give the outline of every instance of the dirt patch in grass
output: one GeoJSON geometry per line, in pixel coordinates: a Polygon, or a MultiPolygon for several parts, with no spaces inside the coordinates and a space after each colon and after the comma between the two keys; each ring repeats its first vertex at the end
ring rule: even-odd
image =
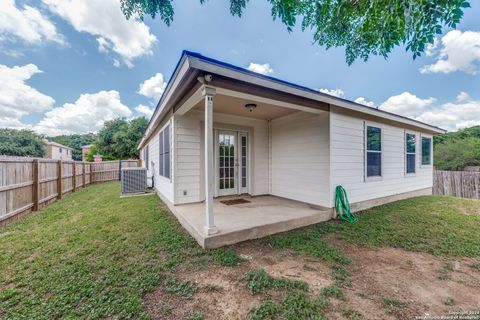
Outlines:
{"type": "MultiPolygon", "coordinates": [[[[251,309],[261,304],[262,295],[252,295],[246,287],[246,282],[241,278],[246,272],[259,268],[264,268],[272,277],[304,281],[308,283],[312,294],[316,295],[322,287],[329,285],[333,282],[330,278],[330,270],[328,266],[319,260],[301,256],[287,250],[278,250],[267,248],[261,248],[249,246],[236,247],[235,251],[245,259],[241,265],[234,267],[209,266],[204,269],[197,270],[177,271],[174,276],[193,283],[198,287],[198,292],[191,297],[182,297],[168,292],[167,285],[161,285],[154,291],[144,296],[144,306],[150,317],[154,319],[182,319],[195,312],[201,312],[205,319],[243,319],[247,318],[251,309]],[[170,305],[169,311],[165,314],[165,305],[170,305]]],[[[273,291],[272,296],[277,299],[282,298],[273,291]]]]}
{"type": "MultiPolygon", "coordinates": [[[[346,290],[348,299],[353,308],[370,317],[377,317],[371,307],[381,308],[385,316],[394,316],[400,319],[410,318],[427,314],[432,315],[445,315],[450,311],[457,310],[472,311],[477,309],[480,304],[480,271],[472,267],[478,261],[472,258],[448,258],[435,256],[424,253],[409,252],[405,250],[385,247],[374,249],[356,245],[341,243],[343,252],[353,260],[349,267],[351,274],[351,287],[346,290]]],[[[327,242],[339,244],[338,240],[331,237],[327,242]]]]}
{"type": "MultiPolygon", "coordinates": [[[[405,319],[427,314],[434,315],[445,315],[449,311],[458,310],[473,311],[480,305],[480,272],[477,260],[470,258],[449,258],[439,257],[424,253],[409,252],[401,249],[387,248],[371,248],[346,243],[328,236],[326,241],[331,245],[340,246],[345,255],[353,261],[346,267],[350,271],[351,285],[340,290],[345,294],[345,300],[334,297],[329,298],[324,313],[324,319],[405,319]],[[448,277],[439,277],[443,273],[448,273],[448,277]]],[[[240,278],[250,270],[262,268],[272,277],[303,281],[309,285],[308,294],[312,297],[320,296],[323,288],[335,285],[329,265],[318,259],[305,256],[290,250],[269,248],[268,246],[254,246],[251,242],[232,248],[245,259],[238,267],[209,266],[204,269],[177,271],[174,276],[184,281],[189,281],[198,288],[197,292],[190,298],[167,292],[167,285],[163,284],[144,297],[144,307],[152,319],[183,319],[192,314],[201,314],[206,319],[247,319],[251,309],[260,305],[265,297],[261,295],[252,295],[246,287],[246,282],[240,278]]],[[[284,294],[274,291],[267,294],[280,305],[284,294]]]]}

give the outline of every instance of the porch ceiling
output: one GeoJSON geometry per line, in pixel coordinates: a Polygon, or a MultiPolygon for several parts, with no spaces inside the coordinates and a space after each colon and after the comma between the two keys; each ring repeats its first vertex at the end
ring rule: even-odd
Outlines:
{"type": "MultiPolygon", "coordinates": [[[[214,112],[222,113],[265,120],[270,120],[298,112],[298,110],[278,106],[271,104],[257,102],[235,97],[218,94],[214,96],[214,112]],[[251,112],[244,107],[248,103],[255,103],[258,107],[251,112]]],[[[196,109],[204,110],[204,101],[202,100],[193,107],[196,109]]]]}

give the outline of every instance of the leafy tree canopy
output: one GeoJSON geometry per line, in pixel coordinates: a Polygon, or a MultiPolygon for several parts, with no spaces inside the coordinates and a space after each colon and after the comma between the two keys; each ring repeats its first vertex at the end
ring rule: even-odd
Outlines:
{"type": "Polygon", "coordinates": [[[65,145],[73,149],[72,153],[72,157],[74,160],[81,161],[82,159],[82,146],[94,143],[95,138],[95,134],[85,134],[81,135],[77,134],[71,135],[63,135],[54,137],[50,137],[52,141],[65,145]]]}
{"type": "MultiPolygon", "coordinates": [[[[360,58],[366,61],[370,55],[378,55],[387,58],[394,47],[404,44],[407,51],[411,52],[414,59],[423,53],[427,44],[432,43],[436,34],[441,34],[443,27],[455,28],[462,18],[464,9],[471,6],[467,0],[290,0],[266,0],[272,5],[271,14],[273,19],[280,19],[286,26],[288,31],[298,24],[304,30],[312,30],[314,42],[327,48],[345,46],[346,60],[349,65],[356,59],[360,58]]],[[[139,16],[142,20],[145,15],[149,15],[153,18],[159,16],[162,21],[168,25],[172,24],[174,13],[173,0],[121,0],[121,8],[127,18],[139,16]]],[[[230,13],[240,18],[249,0],[230,0],[230,13]]],[[[206,1],[200,0],[202,4],[206,1]]]]}
{"type": "Polygon", "coordinates": [[[480,126],[476,126],[463,129],[456,132],[452,132],[437,136],[434,137],[434,164],[438,169],[447,170],[460,170],[467,166],[476,166],[480,165],[480,126]]]}
{"type": "Polygon", "coordinates": [[[1,129],[0,130],[0,155],[4,155],[24,157],[43,157],[46,150],[43,142],[42,137],[29,130],[1,129]]]}
{"type": "Polygon", "coordinates": [[[99,131],[95,145],[104,160],[111,159],[125,159],[138,158],[138,152],[137,147],[148,126],[148,120],[144,117],[138,117],[129,122],[124,119],[116,119],[105,123],[103,128],[99,131]]]}

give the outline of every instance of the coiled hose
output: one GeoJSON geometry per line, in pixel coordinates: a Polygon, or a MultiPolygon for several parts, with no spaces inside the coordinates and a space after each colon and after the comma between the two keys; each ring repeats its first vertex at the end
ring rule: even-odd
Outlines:
{"type": "Polygon", "coordinates": [[[342,186],[338,185],[335,190],[335,209],[337,213],[339,218],[345,221],[350,222],[354,222],[358,220],[358,218],[355,214],[351,212],[349,203],[346,191],[345,190],[342,186]]]}

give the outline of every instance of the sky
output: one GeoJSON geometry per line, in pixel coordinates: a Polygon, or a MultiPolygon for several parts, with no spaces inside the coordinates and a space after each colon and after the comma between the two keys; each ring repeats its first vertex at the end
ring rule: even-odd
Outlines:
{"type": "Polygon", "coordinates": [[[173,23],[168,27],[160,19],[126,20],[120,9],[119,0],[40,0],[34,1],[0,0],[0,127],[26,128],[48,136],[99,131],[105,121],[121,117],[128,119],[142,115],[150,117],[183,50],[189,50],[251,70],[364,104],[420,120],[452,131],[480,124],[480,2],[473,1],[456,30],[445,29],[423,56],[415,60],[403,47],[396,48],[387,59],[372,56],[367,62],[358,59],[349,67],[345,61],[344,48],[326,49],[312,42],[312,32],[295,27],[290,34],[282,23],[272,20],[268,1],[250,1],[241,18],[230,16],[227,0],[209,0],[202,6],[199,0],[174,0],[175,15],[173,23]]]}

